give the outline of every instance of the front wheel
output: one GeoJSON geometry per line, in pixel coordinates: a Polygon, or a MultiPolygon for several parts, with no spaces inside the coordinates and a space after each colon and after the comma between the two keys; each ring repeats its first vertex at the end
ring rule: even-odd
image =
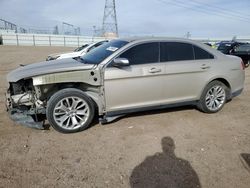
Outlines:
{"type": "Polygon", "coordinates": [[[207,85],[202,94],[200,100],[197,105],[200,110],[206,113],[213,113],[217,112],[222,109],[222,108],[226,102],[227,98],[227,92],[228,88],[222,82],[218,81],[212,81],[207,85]]]}
{"type": "Polygon", "coordinates": [[[83,91],[76,89],[72,88],[68,88],[59,91],[54,94],[49,100],[47,105],[46,114],[48,120],[51,126],[56,130],[63,133],[72,133],[82,131],[89,127],[93,119],[95,111],[93,102],[83,91]]]}

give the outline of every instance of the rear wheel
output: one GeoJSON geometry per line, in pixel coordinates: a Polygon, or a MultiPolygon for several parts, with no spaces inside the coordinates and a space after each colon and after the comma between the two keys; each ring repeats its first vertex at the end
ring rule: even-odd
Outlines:
{"type": "Polygon", "coordinates": [[[228,88],[222,82],[218,81],[213,81],[207,85],[202,94],[200,100],[198,104],[198,108],[202,111],[206,113],[213,113],[217,112],[222,109],[222,108],[226,102],[227,98],[227,92],[228,88]]]}
{"type": "Polygon", "coordinates": [[[46,112],[47,118],[49,122],[53,128],[60,132],[67,133],[72,133],[82,131],[89,127],[93,119],[95,111],[94,109],[94,105],[91,99],[82,91],[77,89],[71,88],[67,88],[57,92],[52,96],[48,102],[47,108],[46,112]]]}

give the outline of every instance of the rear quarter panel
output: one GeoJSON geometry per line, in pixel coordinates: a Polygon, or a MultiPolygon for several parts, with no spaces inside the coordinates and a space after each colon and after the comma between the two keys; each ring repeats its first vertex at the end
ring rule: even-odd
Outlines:
{"type": "Polygon", "coordinates": [[[214,66],[212,66],[211,74],[209,77],[208,83],[219,78],[224,79],[229,83],[231,91],[231,93],[233,93],[244,88],[245,74],[245,72],[242,67],[241,63],[242,59],[235,56],[221,55],[222,56],[218,57],[214,63],[214,66]]]}

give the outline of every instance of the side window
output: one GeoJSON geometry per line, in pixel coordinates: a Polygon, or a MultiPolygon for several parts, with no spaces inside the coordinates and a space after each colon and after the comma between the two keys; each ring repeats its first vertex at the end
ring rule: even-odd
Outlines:
{"type": "Polygon", "coordinates": [[[173,61],[190,60],[194,60],[193,46],[190,44],[178,42],[163,42],[165,43],[161,43],[160,48],[161,48],[160,52],[161,56],[161,60],[162,62],[167,61],[173,61]]]}
{"type": "Polygon", "coordinates": [[[235,48],[236,53],[237,52],[242,51],[240,52],[250,51],[250,45],[248,44],[242,44],[244,45],[240,45],[235,48]]]}
{"type": "Polygon", "coordinates": [[[195,59],[197,60],[202,59],[212,59],[215,57],[208,52],[196,46],[193,46],[194,48],[195,59]]]}
{"type": "Polygon", "coordinates": [[[142,64],[159,62],[159,43],[157,42],[152,42],[154,43],[150,43],[140,44],[129,49],[127,51],[120,55],[121,58],[127,58],[130,62],[131,65],[135,65],[142,64]]]}
{"type": "Polygon", "coordinates": [[[160,61],[163,62],[164,62],[168,61],[168,43],[164,42],[166,43],[160,43],[160,61]]]}

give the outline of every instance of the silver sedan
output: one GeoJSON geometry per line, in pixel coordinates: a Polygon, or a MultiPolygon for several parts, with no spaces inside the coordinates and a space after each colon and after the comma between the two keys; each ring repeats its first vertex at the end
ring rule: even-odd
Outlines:
{"type": "Polygon", "coordinates": [[[8,74],[7,78],[10,84],[7,96],[7,105],[13,119],[23,124],[36,125],[41,120],[48,119],[49,123],[58,131],[66,133],[81,131],[89,127],[94,117],[98,115],[102,123],[109,122],[122,115],[134,112],[185,105],[195,105],[202,111],[208,113],[214,113],[219,111],[227,101],[240,94],[244,87],[245,74],[243,60],[234,56],[227,56],[201,43],[186,39],[164,38],[156,38],[136,38],[118,39],[108,42],[79,58],[59,60],[34,64],[19,68],[8,74]],[[21,117],[22,112],[25,116],[32,116],[34,121],[21,117]],[[16,112],[20,113],[15,116],[16,112]]]}

